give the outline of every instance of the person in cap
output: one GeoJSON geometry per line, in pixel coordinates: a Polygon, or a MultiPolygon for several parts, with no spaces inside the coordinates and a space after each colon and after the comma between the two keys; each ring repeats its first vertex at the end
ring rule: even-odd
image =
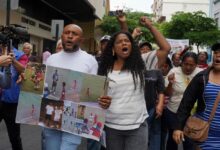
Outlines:
{"type": "MultiPolygon", "coordinates": [[[[213,62],[211,66],[196,75],[189,84],[184,93],[181,104],[180,105],[177,112],[177,120],[175,124],[175,129],[173,133],[173,139],[179,144],[184,138],[183,129],[187,119],[190,114],[191,110],[193,107],[196,100],[198,104],[195,115],[204,120],[208,120],[216,98],[220,90],[220,43],[217,43],[212,46],[213,56],[213,62]]],[[[208,137],[204,142],[197,143],[199,148],[203,150],[219,150],[220,148],[220,107],[218,107],[215,113],[215,115],[212,122],[211,122],[209,130],[208,137]]]]}
{"type": "Polygon", "coordinates": [[[100,40],[100,48],[102,52],[105,48],[107,44],[111,37],[112,36],[106,35],[104,35],[100,40]]]}
{"type": "Polygon", "coordinates": [[[152,46],[149,42],[145,41],[139,44],[139,48],[141,52],[141,54],[147,53],[151,51],[152,51],[152,46]]]}
{"type": "Polygon", "coordinates": [[[96,61],[97,59],[98,64],[100,64],[101,58],[101,56],[104,50],[107,45],[109,40],[110,40],[111,36],[107,35],[103,35],[105,36],[101,37],[100,42],[100,49],[97,54],[96,57],[96,61]]]}

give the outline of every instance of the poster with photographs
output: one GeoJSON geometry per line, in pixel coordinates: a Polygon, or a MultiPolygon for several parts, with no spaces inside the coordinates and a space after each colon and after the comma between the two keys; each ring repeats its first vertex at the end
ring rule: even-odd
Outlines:
{"type": "Polygon", "coordinates": [[[18,123],[34,125],[38,125],[39,121],[41,102],[43,89],[44,85],[45,69],[46,69],[45,65],[43,65],[39,63],[33,62],[29,62],[26,67],[25,72],[20,74],[17,81],[18,84],[21,84],[21,91],[19,97],[19,101],[17,110],[16,121],[18,123]]]}
{"type": "Polygon", "coordinates": [[[106,77],[87,74],[75,71],[47,66],[45,71],[45,67],[38,64],[29,64],[24,74],[24,78],[22,82],[22,90],[19,99],[18,109],[17,111],[16,122],[19,123],[34,125],[37,125],[53,129],[60,130],[87,138],[90,138],[99,141],[101,135],[103,130],[105,119],[105,111],[98,104],[97,100],[101,95],[105,94],[108,87],[108,81],[106,77]]]}

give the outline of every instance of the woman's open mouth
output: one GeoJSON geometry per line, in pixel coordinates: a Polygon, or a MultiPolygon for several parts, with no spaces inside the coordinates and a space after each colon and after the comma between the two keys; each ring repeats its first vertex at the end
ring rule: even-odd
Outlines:
{"type": "Polygon", "coordinates": [[[215,62],[215,64],[220,64],[220,59],[216,59],[215,62]]]}
{"type": "Polygon", "coordinates": [[[128,52],[128,48],[123,48],[122,50],[124,54],[127,54],[128,52]]]}

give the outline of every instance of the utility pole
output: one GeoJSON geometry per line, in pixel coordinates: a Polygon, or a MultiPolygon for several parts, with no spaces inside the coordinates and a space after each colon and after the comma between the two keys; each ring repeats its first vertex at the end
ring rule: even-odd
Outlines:
{"type": "Polygon", "coordinates": [[[9,26],[10,24],[10,9],[11,5],[10,7],[11,3],[11,0],[7,0],[6,13],[6,26],[9,26]]]}

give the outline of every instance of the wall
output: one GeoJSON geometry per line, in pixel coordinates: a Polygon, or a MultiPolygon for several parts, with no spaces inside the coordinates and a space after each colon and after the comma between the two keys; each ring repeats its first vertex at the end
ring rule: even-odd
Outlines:
{"type": "MultiPolygon", "coordinates": [[[[44,30],[40,28],[39,29],[39,24],[43,25],[49,29],[50,27],[50,25],[48,25],[39,21],[14,11],[11,12],[10,24],[17,24],[27,28],[28,33],[31,35],[30,38],[30,43],[34,44],[39,55],[41,55],[43,48],[43,39],[46,39],[54,41],[54,39],[51,34],[50,31],[44,30]],[[26,23],[21,22],[21,20],[22,16],[24,18],[35,22],[35,25],[33,25],[26,23]]],[[[95,21],[90,21],[92,22],[86,22],[82,23],[80,22],[76,22],[76,24],[80,25],[84,31],[85,38],[83,43],[82,46],[83,49],[89,51],[94,51],[94,50],[96,47],[94,40],[94,27],[95,21]]],[[[4,11],[0,11],[0,25],[5,25],[5,16],[6,16],[4,11]]]]}
{"type": "MultiPolygon", "coordinates": [[[[44,30],[40,28],[39,29],[39,24],[40,24],[46,27],[50,28],[50,26],[34,19],[24,15],[16,11],[11,11],[10,22],[10,24],[15,24],[20,25],[26,28],[28,32],[30,35],[30,43],[34,44],[34,47],[38,54],[41,55],[43,47],[43,39],[45,39],[54,40],[51,35],[49,31],[44,30]],[[36,23],[33,25],[27,23],[21,22],[23,16],[23,19],[28,19],[25,21],[34,21],[31,23],[36,23]]],[[[5,11],[0,11],[0,19],[0,23],[1,25],[5,25],[6,20],[5,18],[6,14],[5,11]]]]}
{"type": "Polygon", "coordinates": [[[88,0],[91,5],[97,10],[95,10],[95,14],[99,19],[103,19],[102,18],[104,15],[106,10],[107,0],[88,0]]]}
{"type": "Polygon", "coordinates": [[[173,14],[178,11],[190,12],[201,11],[205,12],[207,15],[208,17],[210,13],[209,10],[209,1],[211,0],[154,0],[154,3],[152,8],[155,16],[154,20],[157,21],[161,16],[165,16],[166,17],[166,21],[170,21],[173,14]]]}
{"type": "Polygon", "coordinates": [[[211,15],[217,22],[219,29],[220,27],[220,1],[213,0],[212,5],[211,15]],[[213,3],[214,2],[216,3],[213,3]]]}
{"type": "Polygon", "coordinates": [[[190,0],[184,0],[181,2],[178,0],[164,0],[163,2],[162,15],[165,16],[166,16],[166,21],[170,21],[173,14],[178,11],[190,12],[201,11],[205,12],[208,16],[209,14],[209,0],[204,1],[197,0],[193,0],[193,2],[190,0]]]}

